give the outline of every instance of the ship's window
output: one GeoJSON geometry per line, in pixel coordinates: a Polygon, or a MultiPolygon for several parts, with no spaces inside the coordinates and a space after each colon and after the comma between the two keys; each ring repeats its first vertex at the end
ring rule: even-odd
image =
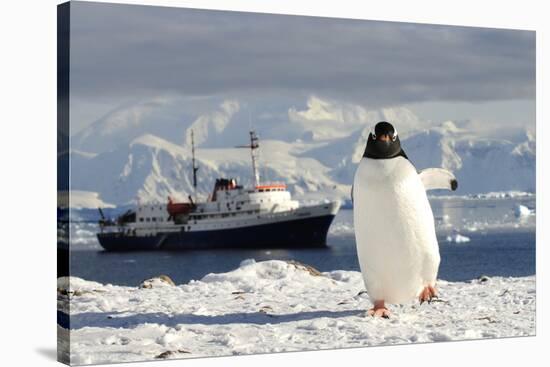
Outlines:
{"type": "Polygon", "coordinates": [[[264,192],[264,189],[259,189],[259,192],[264,192]]]}
{"type": "Polygon", "coordinates": [[[158,218],[154,217],[152,219],[153,222],[156,222],[156,219],[158,218]]]}
{"type": "Polygon", "coordinates": [[[143,218],[139,218],[139,221],[142,222],[143,222],[143,218]]]}

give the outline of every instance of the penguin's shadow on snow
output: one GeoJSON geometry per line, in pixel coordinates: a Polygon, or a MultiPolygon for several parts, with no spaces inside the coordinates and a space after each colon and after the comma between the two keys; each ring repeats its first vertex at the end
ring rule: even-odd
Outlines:
{"type": "Polygon", "coordinates": [[[159,324],[171,327],[182,324],[223,325],[240,323],[261,325],[270,324],[275,324],[307,320],[311,320],[324,317],[327,318],[338,318],[364,315],[365,310],[344,310],[340,311],[310,311],[287,314],[267,314],[262,312],[242,313],[234,313],[210,316],[206,315],[183,314],[171,315],[159,312],[130,315],[124,315],[119,312],[93,313],[84,313],[70,316],[69,324],[61,325],[67,329],[70,324],[70,329],[74,330],[86,327],[98,327],[129,328],[145,323],[152,323],[159,324]]]}

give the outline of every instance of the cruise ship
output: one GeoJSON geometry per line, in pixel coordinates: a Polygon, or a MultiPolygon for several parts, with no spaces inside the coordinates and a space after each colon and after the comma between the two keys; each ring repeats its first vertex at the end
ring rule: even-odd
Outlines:
{"type": "MultiPolygon", "coordinates": [[[[169,197],[166,203],[144,203],[112,220],[105,218],[101,210],[100,231],[97,235],[100,244],[107,251],[175,250],[225,248],[301,248],[326,246],[328,230],[341,204],[337,201],[327,202],[315,205],[301,206],[299,202],[292,199],[286,185],[281,182],[261,182],[257,166],[258,158],[259,141],[255,131],[250,131],[250,144],[238,148],[249,148],[251,153],[253,186],[246,188],[239,184],[235,178],[218,178],[211,193],[205,202],[198,202],[189,195],[187,202],[175,202],[169,197]]],[[[193,184],[196,190],[198,168],[195,163],[195,150],[192,138],[193,184]]]]}

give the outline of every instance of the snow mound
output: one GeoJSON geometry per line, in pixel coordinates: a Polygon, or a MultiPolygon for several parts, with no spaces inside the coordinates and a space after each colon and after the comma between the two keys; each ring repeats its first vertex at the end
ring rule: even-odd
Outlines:
{"type": "Polygon", "coordinates": [[[57,280],[57,287],[58,291],[64,291],[69,293],[88,292],[94,291],[101,288],[105,286],[100,283],[89,281],[76,277],[59,277],[57,280]]]}
{"type": "Polygon", "coordinates": [[[465,243],[470,242],[470,238],[468,237],[457,233],[457,234],[452,235],[448,235],[446,238],[447,242],[460,243],[465,243]]]}
{"type": "MultiPolygon", "coordinates": [[[[283,287],[293,284],[307,284],[312,282],[311,278],[316,271],[319,274],[316,270],[306,265],[295,262],[291,262],[276,260],[263,261],[258,263],[251,259],[242,261],[238,269],[225,273],[211,273],[202,278],[200,282],[221,284],[225,288],[242,290],[248,292],[253,292],[261,290],[265,287],[272,287],[276,286],[283,287]]],[[[321,282],[326,281],[326,278],[319,281],[321,282]]]]}

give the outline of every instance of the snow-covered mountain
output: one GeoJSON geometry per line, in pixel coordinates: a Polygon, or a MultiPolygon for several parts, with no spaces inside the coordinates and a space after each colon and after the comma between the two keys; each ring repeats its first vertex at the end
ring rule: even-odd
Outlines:
{"type": "MultiPolygon", "coordinates": [[[[356,166],[362,156],[368,134],[375,123],[382,119],[393,121],[399,130],[403,147],[410,159],[417,168],[442,167],[452,170],[459,180],[458,194],[466,194],[506,190],[535,191],[535,138],[533,134],[523,132],[512,139],[488,137],[472,133],[472,129],[466,128],[467,122],[448,121],[430,128],[407,109],[390,109],[371,111],[328,103],[317,99],[310,99],[304,110],[289,108],[287,120],[276,123],[280,116],[264,116],[256,126],[261,138],[261,176],[264,181],[285,181],[296,198],[307,201],[330,199],[347,200],[356,166]]],[[[248,117],[236,101],[221,101],[216,109],[185,117],[172,111],[171,105],[158,100],[155,104],[140,104],[127,110],[117,110],[99,120],[72,138],[70,154],[72,190],[97,193],[102,201],[118,205],[137,201],[165,201],[168,196],[183,199],[192,192],[191,170],[190,131],[194,131],[197,148],[199,193],[204,199],[209,194],[217,177],[235,177],[246,186],[251,184],[250,152],[246,149],[235,149],[234,145],[247,143],[248,117]],[[168,113],[160,114],[164,106],[168,106],[168,113]]]]}
{"type": "MultiPolygon", "coordinates": [[[[451,121],[447,121],[438,126],[412,132],[401,138],[402,146],[411,161],[418,170],[431,167],[443,167],[455,173],[459,182],[458,194],[466,194],[496,191],[517,190],[535,192],[536,145],[534,135],[526,131],[514,141],[474,135],[467,129],[459,127],[451,121]]],[[[353,135],[312,152],[333,168],[330,174],[339,182],[352,182],[356,166],[362,156],[370,128],[366,128],[353,135]]]]}
{"type": "MultiPolygon", "coordinates": [[[[187,195],[193,193],[191,170],[191,154],[190,150],[152,135],[144,135],[134,140],[127,146],[116,150],[95,155],[86,155],[74,150],[70,154],[72,166],[71,183],[72,190],[99,192],[101,199],[109,203],[124,204],[139,199],[145,201],[165,201],[168,196],[184,200],[187,195]]],[[[312,158],[298,156],[303,146],[272,140],[262,141],[260,160],[262,166],[260,170],[263,181],[285,181],[294,193],[303,199],[320,200],[326,197],[344,197],[349,191],[345,185],[337,184],[330,177],[329,168],[312,158]]],[[[203,198],[207,197],[217,177],[236,177],[240,183],[246,186],[251,185],[252,174],[249,150],[230,148],[223,149],[209,148],[211,149],[197,149],[199,186],[197,191],[203,198]]]]}
{"type": "Polygon", "coordinates": [[[187,112],[187,104],[180,104],[178,99],[162,98],[152,99],[122,106],[110,112],[75,135],[71,139],[71,145],[78,150],[99,153],[113,150],[117,148],[127,146],[135,139],[146,134],[151,134],[178,144],[184,144],[189,142],[189,132],[194,129],[196,143],[200,145],[208,141],[212,144],[216,142],[216,138],[223,132],[231,119],[239,110],[238,102],[230,100],[220,101],[214,109],[211,105],[203,106],[199,103],[193,105],[195,112],[187,112]]]}

